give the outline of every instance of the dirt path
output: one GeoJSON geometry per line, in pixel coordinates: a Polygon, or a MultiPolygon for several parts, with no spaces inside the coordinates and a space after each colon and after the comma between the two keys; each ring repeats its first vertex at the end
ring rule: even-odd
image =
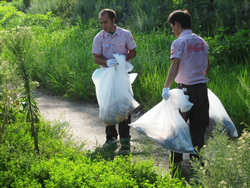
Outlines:
{"type": "MultiPolygon", "coordinates": [[[[50,120],[54,120],[67,121],[72,127],[72,131],[75,139],[78,141],[86,142],[84,149],[89,150],[94,150],[97,146],[101,146],[106,140],[105,135],[105,126],[100,122],[98,117],[99,109],[98,104],[77,102],[68,100],[62,97],[54,96],[47,94],[39,89],[35,89],[38,99],[38,106],[40,110],[42,116],[46,119],[50,120]]],[[[168,171],[169,163],[168,164],[169,159],[168,157],[169,151],[164,148],[158,144],[152,141],[150,141],[153,147],[154,147],[153,154],[157,159],[155,165],[162,166],[164,171],[168,171]]],[[[131,131],[132,147],[133,145],[133,140],[147,139],[145,135],[140,134],[137,130],[131,127],[131,131]]],[[[184,154],[183,169],[183,173],[186,178],[190,172],[188,155],[184,154]]],[[[132,122],[139,118],[139,116],[135,117],[135,114],[132,114],[132,122]]]]}

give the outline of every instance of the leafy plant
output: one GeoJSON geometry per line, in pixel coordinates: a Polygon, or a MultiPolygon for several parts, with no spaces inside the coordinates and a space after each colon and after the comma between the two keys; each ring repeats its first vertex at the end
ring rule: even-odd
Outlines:
{"type": "Polygon", "coordinates": [[[5,45],[6,51],[6,56],[7,54],[11,57],[9,60],[12,65],[16,67],[17,74],[18,74],[24,83],[24,88],[20,95],[20,99],[23,109],[26,114],[26,120],[31,123],[31,132],[34,139],[35,149],[39,153],[37,133],[38,135],[38,127],[35,127],[35,123],[39,122],[39,110],[36,103],[34,94],[32,91],[32,89],[39,85],[32,83],[31,79],[32,63],[31,63],[33,59],[31,54],[33,49],[32,46],[32,33],[28,27],[19,27],[12,29],[12,31],[1,31],[2,41],[5,45]]]}

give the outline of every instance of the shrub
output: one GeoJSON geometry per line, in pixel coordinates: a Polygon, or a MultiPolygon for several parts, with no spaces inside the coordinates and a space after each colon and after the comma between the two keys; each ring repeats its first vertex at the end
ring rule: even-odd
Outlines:
{"type": "Polygon", "coordinates": [[[121,156],[117,156],[112,160],[105,160],[99,153],[93,158],[89,157],[88,152],[82,150],[83,144],[76,143],[69,134],[68,124],[56,122],[54,124],[42,120],[40,126],[39,140],[40,154],[34,153],[32,146],[32,138],[29,133],[29,125],[23,122],[15,123],[8,127],[4,136],[1,141],[0,150],[0,186],[3,187],[146,187],[186,187],[185,183],[181,180],[169,178],[168,174],[163,174],[154,168],[153,161],[144,159],[134,158],[130,155],[125,157],[121,156]]]}
{"type": "Polygon", "coordinates": [[[211,37],[205,38],[205,39],[208,43],[210,47],[210,53],[212,57],[211,61],[215,67],[216,65],[231,66],[235,66],[231,63],[235,61],[235,65],[240,64],[244,64],[244,57],[249,56],[250,56],[249,49],[250,51],[250,43],[249,34],[250,30],[244,30],[244,29],[237,32],[232,35],[227,35],[226,32],[230,28],[220,28],[217,33],[213,38],[211,37]]]}
{"type": "Polygon", "coordinates": [[[225,132],[219,124],[217,126],[213,133],[213,137],[208,139],[208,143],[204,147],[204,151],[200,154],[203,159],[204,166],[201,166],[200,161],[196,160],[191,162],[192,165],[195,172],[195,177],[191,182],[196,185],[201,185],[204,187],[250,187],[250,167],[249,154],[250,134],[249,130],[245,129],[240,138],[235,141],[229,139],[225,132]]]}

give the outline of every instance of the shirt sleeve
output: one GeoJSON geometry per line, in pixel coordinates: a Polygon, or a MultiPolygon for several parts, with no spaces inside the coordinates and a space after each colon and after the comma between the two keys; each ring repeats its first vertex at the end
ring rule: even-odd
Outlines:
{"type": "Polygon", "coordinates": [[[129,30],[126,34],[127,36],[127,46],[128,50],[132,50],[136,48],[137,47],[133,37],[130,31],[129,30]]]}
{"type": "Polygon", "coordinates": [[[102,54],[102,47],[101,42],[98,36],[100,35],[96,35],[93,41],[92,50],[92,54],[102,54]]]}
{"type": "Polygon", "coordinates": [[[171,60],[174,58],[182,59],[183,51],[180,44],[178,42],[174,41],[171,46],[170,57],[171,60]]]}

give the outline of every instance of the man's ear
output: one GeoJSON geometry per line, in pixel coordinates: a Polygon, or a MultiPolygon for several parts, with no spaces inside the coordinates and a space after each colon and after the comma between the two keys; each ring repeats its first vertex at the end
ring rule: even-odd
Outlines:
{"type": "Polygon", "coordinates": [[[115,22],[115,18],[113,18],[112,21],[113,25],[115,22]]]}
{"type": "Polygon", "coordinates": [[[175,25],[178,29],[180,27],[180,23],[179,23],[175,21],[175,25]]]}

